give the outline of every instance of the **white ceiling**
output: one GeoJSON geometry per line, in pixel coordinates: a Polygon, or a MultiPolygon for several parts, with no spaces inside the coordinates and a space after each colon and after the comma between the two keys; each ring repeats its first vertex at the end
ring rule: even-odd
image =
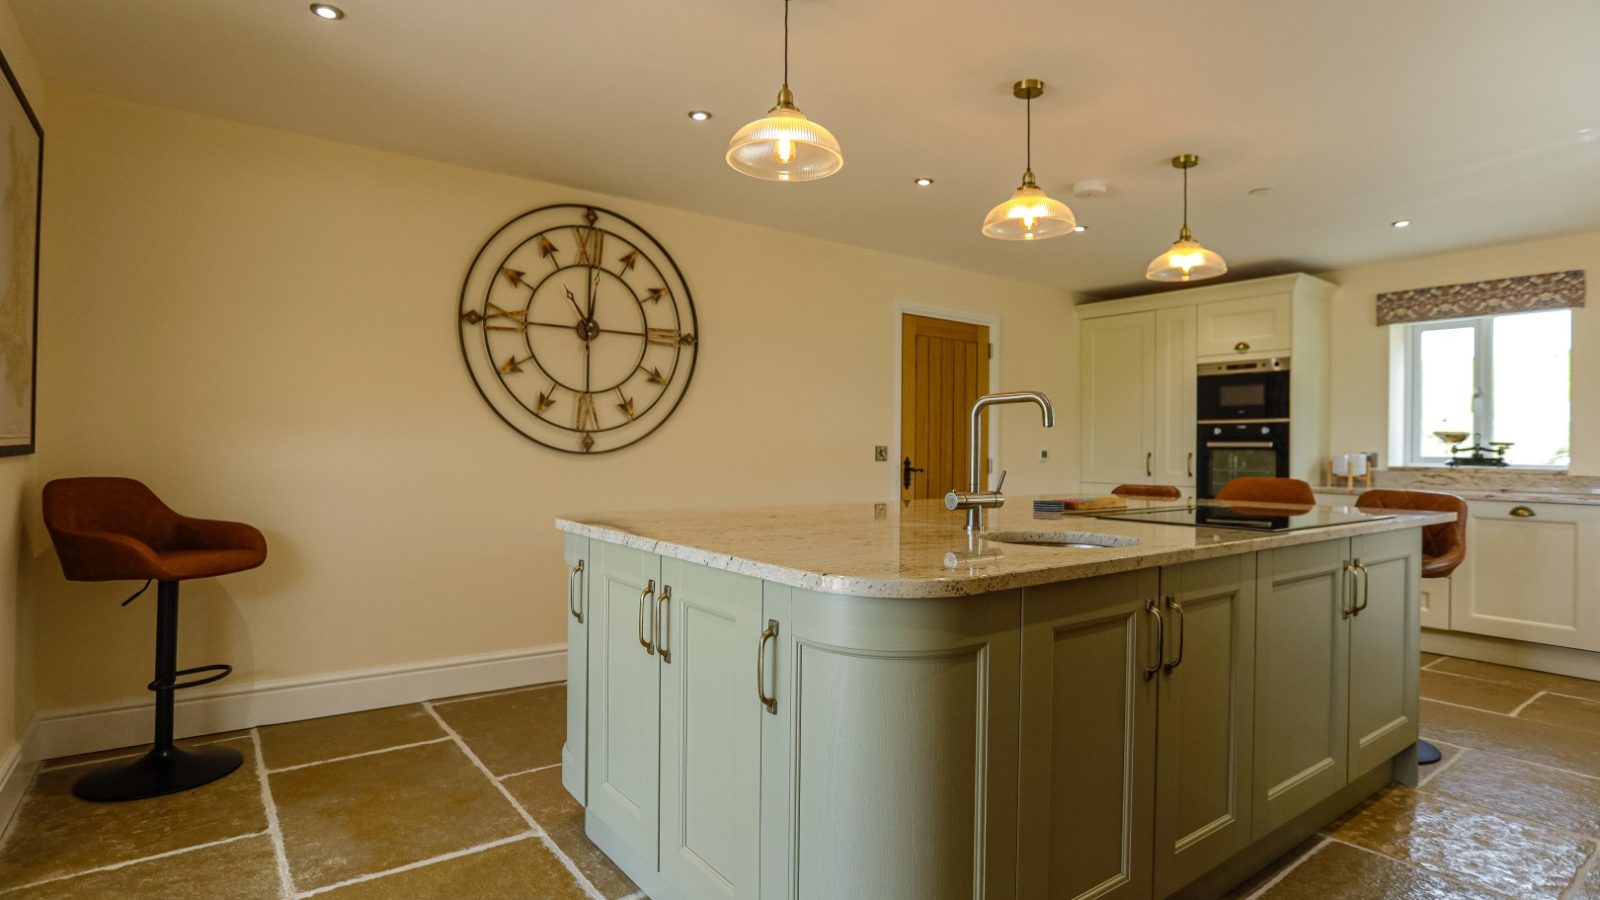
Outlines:
{"type": "Polygon", "coordinates": [[[1228,0],[1224,2],[1009,0],[794,0],[791,81],[800,107],[839,136],[848,162],[840,174],[820,182],[779,186],[736,175],[721,159],[731,132],[770,107],[782,76],[780,0],[343,0],[344,21],[320,21],[298,0],[14,0],[15,11],[50,83],[611,193],[1101,296],[1145,290],[1144,265],[1176,236],[1180,182],[1167,157],[1195,151],[1203,162],[1191,175],[1191,227],[1242,276],[1349,264],[1600,227],[1600,141],[1582,142],[1580,129],[1600,130],[1600,4],[1590,0],[1228,0]],[[1043,188],[1072,205],[1089,232],[1036,243],[993,242],[978,233],[983,214],[1015,187],[1023,166],[1023,106],[1009,91],[1020,77],[1043,77],[1049,89],[1034,105],[1034,166],[1043,188]],[[1067,187],[1089,177],[1111,182],[1107,197],[1077,200],[1067,187]],[[716,118],[696,125],[685,111],[709,108],[716,118]],[[938,180],[931,189],[912,186],[919,174],[938,180]],[[1401,217],[1416,223],[1404,232],[1388,225],[1401,217]]]}

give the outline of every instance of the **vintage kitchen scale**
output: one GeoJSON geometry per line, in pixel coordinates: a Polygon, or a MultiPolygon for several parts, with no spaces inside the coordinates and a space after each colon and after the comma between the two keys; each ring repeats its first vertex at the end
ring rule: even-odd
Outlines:
{"type": "Polygon", "coordinates": [[[1486,445],[1478,443],[1479,435],[1452,431],[1435,431],[1434,436],[1450,446],[1451,459],[1446,464],[1451,467],[1469,466],[1488,467],[1506,467],[1505,453],[1513,444],[1509,442],[1490,442],[1486,445]],[[1471,446],[1462,446],[1470,436],[1473,442],[1471,446]]]}

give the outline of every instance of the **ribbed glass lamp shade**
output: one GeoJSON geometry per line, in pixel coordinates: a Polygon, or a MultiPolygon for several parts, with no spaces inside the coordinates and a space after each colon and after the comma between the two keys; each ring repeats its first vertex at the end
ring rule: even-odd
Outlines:
{"type": "Polygon", "coordinates": [[[1036,186],[1026,184],[1017,189],[1011,198],[993,208],[983,222],[982,233],[987,237],[1005,240],[1035,240],[1071,233],[1077,225],[1071,208],[1047,195],[1036,186]]]}
{"type": "Polygon", "coordinates": [[[1148,267],[1146,275],[1147,280],[1166,282],[1186,282],[1202,280],[1221,276],[1227,272],[1226,263],[1219,254],[1190,239],[1183,238],[1173,243],[1172,247],[1155,258],[1148,267]]]}
{"type": "Polygon", "coordinates": [[[779,105],[770,110],[767,116],[745,125],[732,137],[726,156],[729,165],[741,173],[765,180],[785,182],[817,180],[836,173],[844,164],[841,147],[829,130],[810,120],[796,107],[779,105]]]}

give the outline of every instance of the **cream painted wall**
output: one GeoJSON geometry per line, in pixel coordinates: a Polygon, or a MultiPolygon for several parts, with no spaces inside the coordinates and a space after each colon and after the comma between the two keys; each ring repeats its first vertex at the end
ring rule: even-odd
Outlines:
{"type": "MultiPolygon", "coordinates": [[[[1583,268],[1592,283],[1600,279],[1600,232],[1566,237],[1483,248],[1330,272],[1323,276],[1341,286],[1333,300],[1332,375],[1329,432],[1334,451],[1380,449],[1388,456],[1390,352],[1390,328],[1376,325],[1375,298],[1381,292],[1583,268]]],[[[1600,475],[1600,302],[1590,290],[1589,306],[1573,311],[1572,474],[1600,475]]]]}
{"type": "MultiPolygon", "coordinates": [[[[32,686],[31,645],[23,636],[29,631],[28,592],[19,577],[22,560],[31,553],[23,514],[37,491],[36,455],[0,458],[0,774],[35,708],[32,686]]],[[[47,154],[54,136],[46,112],[46,88],[31,52],[23,39],[9,4],[0,4],[0,48],[45,129],[47,154]]],[[[51,173],[48,154],[43,168],[47,176],[51,173]]]]}
{"type": "MultiPolygon", "coordinates": [[[[554,515],[562,511],[888,499],[894,496],[892,464],[872,462],[872,445],[897,443],[894,304],[899,300],[999,315],[1000,389],[1039,388],[1057,400],[1062,426],[1043,432],[1035,415],[1002,411],[1001,457],[1016,493],[1073,487],[1077,471],[1076,320],[1066,293],[610,197],[65,91],[54,98],[45,268],[50,314],[42,349],[44,476],[99,473],[141,477],[180,511],[250,521],[265,531],[272,551],[263,569],[184,586],[183,665],[230,661],[238,668],[227,685],[563,643],[564,584],[554,515]],[[454,320],[460,281],[478,245],[505,220],[534,206],[578,200],[616,209],[650,229],[683,267],[695,296],[704,338],[695,381],[675,417],[639,446],[603,457],[581,458],[536,447],[497,421],[472,388],[459,357],[454,320]]],[[[40,709],[144,700],[153,627],[148,603],[118,609],[129,584],[67,584],[51,554],[30,562],[25,576],[44,596],[37,629],[40,709]]]]}

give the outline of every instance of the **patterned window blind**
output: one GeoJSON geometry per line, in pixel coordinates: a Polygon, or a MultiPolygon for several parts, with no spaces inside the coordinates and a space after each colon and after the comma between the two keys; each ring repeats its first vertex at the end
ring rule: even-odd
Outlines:
{"type": "Polygon", "coordinates": [[[1581,307],[1585,305],[1586,283],[1583,269],[1377,294],[1377,324],[1385,325],[1443,320],[1515,312],[1581,307]]]}

